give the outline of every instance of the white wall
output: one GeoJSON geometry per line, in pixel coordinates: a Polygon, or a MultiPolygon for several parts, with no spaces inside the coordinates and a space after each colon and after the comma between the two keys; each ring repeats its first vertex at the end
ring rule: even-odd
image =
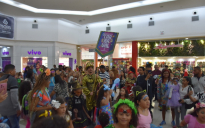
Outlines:
{"type": "Polygon", "coordinates": [[[83,44],[96,44],[99,36],[100,31],[105,31],[107,24],[109,23],[111,27],[111,31],[114,32],[119,32],[118,40],[116,41],[121,42],[137,40],[151,40],[155,39],[172,38],[187,37],[204,36],[205,34],[204,24],[205,22],[205,17],[204,13],[205,11],[205,7],[199,7],[197,8],[182,10],[180,10],[168,12],[153,14],[140,16],[124,18],[125,19],[117,19],[115,20],[96,23],[93,23],[82,26],[81,35],[82,40],[78,43],[83,44]],[[199,16],[199,21],[192,22],[191,20],[191,16],[193,16],[193,11],[197,11],[197,12],[199,16]],[[155,26],[148,26],[148,23],[151,16],[155,22],[155,26]],[[132,29],[127,29],[127,25],[129,20],[131,20],[133,27],[132,29]],[[90,30],[90,34],[85,34],[85,29],[87,25],[90,30]],[[165,33],[164,35],[160,35],[160,31],[164,31],[165,33]]]}
{"type": "Polygon", "coordinates": [[[15,40],[21,40],[38,41],[57,41],[58,37],[58,20],[56,19],[51,19],[33,18],[23,18],[19,17],[17,18],[16,19],[16,30],[17,28],[15,35],[15,40]],[[32,28],[32,24],[34,24],[34,20],[36,20],[38,25],[38,29],[34,29],[32,28]]]}

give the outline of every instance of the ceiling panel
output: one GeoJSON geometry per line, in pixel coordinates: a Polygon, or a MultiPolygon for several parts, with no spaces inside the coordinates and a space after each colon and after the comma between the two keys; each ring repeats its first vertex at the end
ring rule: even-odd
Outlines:
{"type": "Polygon", "coordinates": [[[119,5],[133,2],[140,1],[142,0],[15,0],[15,1],[29,5],[37,8],[46,9],[52,9],[67,10],[84,11],[90,11],[103,8],[119,5]]]}

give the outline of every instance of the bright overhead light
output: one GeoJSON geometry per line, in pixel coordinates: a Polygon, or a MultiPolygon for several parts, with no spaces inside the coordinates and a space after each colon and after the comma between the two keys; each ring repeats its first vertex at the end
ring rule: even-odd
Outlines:
{"type": "Polygon", "coordinates": [[[17,2],[13,0],[0,0],[0,2],[7,4],[29,11],[36,13],[43,13],[56,14],[60,14],[77,15],[85,15],[89,16],[103,14],[103,13],[107,13],[117,11],[128,9],[144,6],[156,4],[161,3],[173,1],[177,1],[175,0],[147,0],[135,2],[125,4],[109,7],[96,10],[90,11],[80,11],[64,10],[60,10],[44,9],[40,9],[24,4],[17,2]]]}
{"type": "Polygon", "coordinates": [[[186,38],[184,39],[188,39],[190,38],[186,38]]]}
{"type": "Polygon", "coordinates": [[[9,48],[11,47],[6,47],[9,48]]]}

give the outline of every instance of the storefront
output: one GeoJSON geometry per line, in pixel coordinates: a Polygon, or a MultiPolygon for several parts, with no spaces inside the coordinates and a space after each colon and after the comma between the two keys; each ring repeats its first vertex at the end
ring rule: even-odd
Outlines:
{"type": "Polygon", "coordinates": [[[48,66],[48,49],[47,47],[43,47],[39,48],[35,47],[31,48],[32,47],[21,47],[21,71],[25,70],[25,67],[28,66],[34,66],[34,69],[35,67],[38,73],[41,66],[42,65],[46,66],[47,68],[48,66]]]}
{"type": "Polygon", "coordinates": [[[126,42],[124,43],[118,43],[116,44],[114,52],[110,59],[112,63],[110,63],[110,66],[114,66],[118,69],[116,70],[120,70],[118,71],[122,70],[127,71],[132,64],[132,43],[130,42],[126,42]]]}
{"type": "Polygon", "coordinates": [[[61,48],[60,47],[59,53],[60,51],[59,56],[59,65],[61,65],[70,66],[73,70],[74,68],[74,64],[76,64],[76,49],[61,48]]]}
{"type": "Polygon", "coordinates": [[[13,47],[4,46],[0,46],[1,56],[1,63],[2,71],[4,71],[4,67],[8,64],[11,64],[12,62],[13,47]]]}
{"type": "Polygon", "coordinates": [[[158,65],[162,71],[166,64],[172,71],[178,70],[182,72],[183,73],[185,69],[190,73],[192,73],[195,66],[200,66],[202,69],[204,73],[205,71],[205,61],[204,52],[205,54],[204,45],[205,47],[204,42],[205,41],[197,39],[199,40],[184,40],[178,41],[154,42],[138,42],[139,56],[138,67],[142,66],[146,67],[145,66],[147,62],[152,62],[153,66],[154,69],[154,65],[158,65]]]}

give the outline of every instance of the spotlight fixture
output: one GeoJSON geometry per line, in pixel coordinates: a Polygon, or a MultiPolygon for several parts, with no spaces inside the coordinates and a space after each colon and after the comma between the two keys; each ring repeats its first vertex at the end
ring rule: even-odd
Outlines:
{"type": "Polygon", "coordinates": [[[190,38],[185,38],[187,40],[190,38]]]}

